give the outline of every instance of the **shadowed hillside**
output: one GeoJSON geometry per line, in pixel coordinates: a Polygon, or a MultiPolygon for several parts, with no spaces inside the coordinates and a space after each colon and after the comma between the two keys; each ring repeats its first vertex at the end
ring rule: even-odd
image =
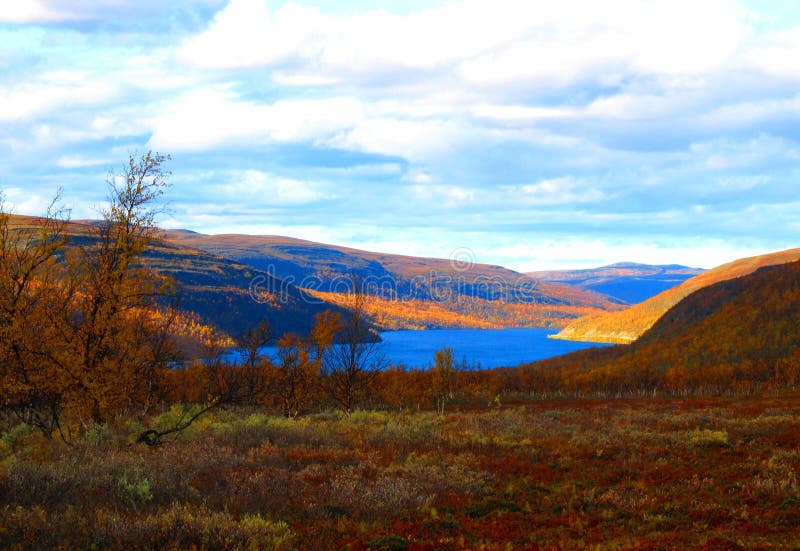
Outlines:
{"type": "MultiPolygon", "coordinates": [[[[164,241],[152,245],[143,255],[143,262],[160,273],[172,276],[177,284],[178,304],[180,309],[197,315],[202,323],[215,327],[233,337],[239,336],[264,320],[268,321],[273,335],[280,335],[286,332],[308,333],[314,322],[314,314],[327,309],[341,310],[274,276],[250,266],[172,241],[164,241]]],[[[90,230],[95,221],[72,221],[66,226],[71,245],[87,244],[96,238],[90,230]]],[[[10,227],[23,231],[36,229],[36,217],[12,216],[10,227]]]]}
{"type": "Polygon", "coordinates": [[[634,341],[656,322],[663,314],[682,299],[695,291],[716,283],[749,274],[762,267],[800,260],[800,249],[791,249],[785,251],[737,260],[720,266],[687,280],[682,284],[625,310],[583,317],[571,323],[553,338],[608,343],[628,343],[634,341]]]}
{"type": "Polygon", "coordinates": [[[384,327],[400,328],[463,327],[531,327],[535,326],[562,327],[570,320],[589,313],[611,311],[623,307],[618,299],[566,284],[541,281],[503,267],[446,259],[424,258],[371,252],[279,236],[205,235],[183,230],[170,230],[165,233],[170,242],[203,250],[270,273],[297,286],[315,291],[318,296],[337,303],[336,293],[346,292],[349,288],[351,274],[357,274],[365,283],[367,292],[382,299],[382,314],[375,322],[384,327]]]}
{"type": "MultiPolygon", "coordinates": [[[[690,392],[752,391],[762,388],[794,388],[800,381],[800,261],[761,268],[748,275],[716,283],[698,290],[673,307],[633,344],[581,351],[533,364],[525,368],[534,380],[533,386],[540,389],[611,393],[663,391],[690,392]]],[[[750,266],[759,261],[748,259],[744,263],[750,266]]]]}

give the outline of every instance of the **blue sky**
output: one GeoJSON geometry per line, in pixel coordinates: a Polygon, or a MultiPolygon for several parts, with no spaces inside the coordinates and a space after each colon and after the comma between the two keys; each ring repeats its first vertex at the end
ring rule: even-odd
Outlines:
{"type": "Polygon", "coordinates": [[[503,0],[274,2],[270,0],[17,0],[0,6],[0,187],[17,213],[41,214],[59,187],[74,218],[93,217],[106,196],[105,175],[123,164],[130,152],[152,149],[172,155],[173,186],[168,195],[170,212],[161,225],[212,233],[230,232],[286,235],[388,252],[443,257],[468,250],[475,260],[525,270],[594,266],[623,260],[711,267],[742,256],[800,246],[800,4],[792,1],[660,0],[559,1],[503,0]]]}

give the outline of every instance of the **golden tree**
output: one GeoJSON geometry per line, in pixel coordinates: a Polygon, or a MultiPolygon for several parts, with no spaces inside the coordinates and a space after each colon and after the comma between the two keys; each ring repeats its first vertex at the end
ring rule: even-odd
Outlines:
{"type": "Polygon", "coordinates": [[[11,217],[0,199],[0,408],[13,413],[23,421],[42,430],[48,435],[58,428],[62,404],[62,389],[59,381],[53,377],[49,353],[56,345],[54,331],[49,321],[53,313],[64,308],[61,278],[63,266],[58,259],[67,240],[65,232],[66,220],[65,212],[57,207],[58,196],[50,206],[44,218],[11,217]]]}
{"type": "Polygon", "coordinates": [[[65,414],[72,419],[101,423],[133,405],[147,407],[153,402],[159,373],[175,356],[169,330],[173,317],[163,299],[172,295],[172,281],[155,273],[143,263],[143,254],[157,238],[155,203],[168,186],[168,172],[161,167],[169,157],[149,152],[137,159],[133,155],[122,172],[109,175],[110,199],[101,221],[88,225],[70,225],[55,201],[44,218],[12,223],[8,214],[0,214],[0,355],[1,364],[0,405],[49,434],[60,427],[59,419],[65,414]],[[76,238],[68,246],[68,231],[76,238]]]}
{"type": "Polygon", "coordinates": [[[159,307],[159,298],[172,295],[172,280],[159,275],[142,263],[142,256],[157,238],[156,216],[159,212],[155,204],[168,186],[169,173],[161,167],[170,157],[150,152],[137,159],[132,155],[122,173],[112,173],[108,179],[110,191],[109,205],[103,212],[103,218],[90,233],[92,239],[88,244],[74,249],[69,257],[71,294],[71,307],[59,321],[67,344],[59,358],[62,374],[68,381],[68,401],[73,413],[103,423],[117,412],[135,404],[148,406],[157,371],[170,360],[173,350],[169,345],[170,316],[152,316],[152,312],[159,307]]]}

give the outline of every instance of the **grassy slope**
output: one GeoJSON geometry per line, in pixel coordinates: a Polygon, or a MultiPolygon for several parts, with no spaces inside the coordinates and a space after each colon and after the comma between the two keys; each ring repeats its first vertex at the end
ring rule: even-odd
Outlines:
{"type": "Polygon", "coordinates": [[[542,376],[557,373],[563,387],[622,392],[638,389],[693,390],[735,389],[737,384],[750,388],[761,382],[774,386],[791,386],[799,383],[797,352],[800,348],[800,334],[797,321],[800,317],[800,261],[764,267],[748,275],[719,282],[696,291],[673,307],[634,343],[615,347],[586,350],[532,364],[528,367],[542,376]]]}
{"type": "Polygon", "coordinates": [[[800,249],[791,249],[786,251],[742,259],[720,266],[689,279],[682,284],[666,291],[644,302],[620,311],[582,317],[571,323],[554,337],[560,339],[609,343],[628,343],[637,339],[673,306],[693,292],[718,282],[750,274],[760,267],[790,262],[800,259],[800,249]]]}

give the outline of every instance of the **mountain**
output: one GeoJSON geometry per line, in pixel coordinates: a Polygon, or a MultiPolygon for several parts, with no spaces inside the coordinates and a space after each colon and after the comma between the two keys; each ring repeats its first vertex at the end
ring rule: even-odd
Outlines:
{"type": "MultiPolygon", "coordinates": [[[[744,271],[746,266],[753,268],[750,274],[731,278],[705,286],[687,296],[671,308],[634,343],[581,351],[522,367],[534,387],[551,391],[616,393],[661,391],[676,392],[717,392],[793,388],[800,382],[800,332],[797,327],[800,316],[800,261],[756,268],[768,259],[758,257],[727,265],[730,271],[744,271]]],[[[769,255],[770,261],[798,254],[786,252],[778,255],[769,255]]]]}
{"type": "Polygon", "coordinates": [[[266,272],[309,291],[322,300],[338,303],[351,284],[351,273],[358,276],[369,294],[381,301],[379,325],[388,328],[563,326],[570,320],[586,314],[623,308],[621,300],[567,284],[542,281],[502,267],[465,261],[379,253],[279,236],[221,235],[206,235],[184,230],[169,230],[165,234],[169,242],[202,250],[266,272]]]}
{"type": "MultiPolygon", "coordinates": [[[[308,333],[313,325],[315,314],[327,309],[343,312],[341,308],[325,302],[305,291],[268,273],[247,265],[172,241],[164,240],[153,244],[143,256],[141,262],[160,273],[172,276],[176,282],[180,309],[197,316],[201,323],[218,329],[230,336],[239,336],[264,320],[268,321],[273,335],[279,336],[286,332],[308,333]]],[[[69,222],[66,231],[72,245],[90,244],[94,237],[91,227],[98,221],[80,220],[69,222]]],[[[10,219],[11,229],[32,229],[36,227],[34,217],[14,215],[10,219]]]]}
{"type": "Polygon", "coordinates": [[[590,269],[530,272],[527,274],[539,280],[569,284],[615,297],[631,304],[636,304],[680,284],[690,278],[704,272],[704,270],[678,265],[650,265],[626,262],[590,269]]]}
{"type": "Polygon", "coordinates": [[[553,337],[568,340],[610,343],[628,343],[637,339],[674,305],[695,291],[716,283],[749,274],[762,267],[800,260],[800,248],[785,251],[737,260],[712,269],[689,279],[680,285],[663,292],[643,302],[624,310],[583,317],[569,324],[553,337]]]}

